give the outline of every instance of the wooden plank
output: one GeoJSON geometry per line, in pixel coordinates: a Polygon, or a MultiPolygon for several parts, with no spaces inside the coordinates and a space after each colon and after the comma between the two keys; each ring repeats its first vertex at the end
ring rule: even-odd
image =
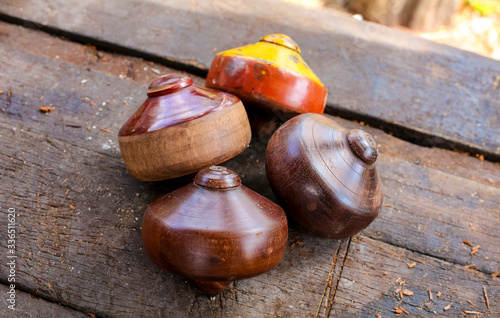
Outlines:
{"type": "Polygon", "coordinates": [[[16,291],[15,306],[15,310],[9,309],[10,304],[5,296],[11,289],[5,285],[0,284],[0,292],[2,295],[0,302],[0,316],[5,318],[24,317],[69,318],[90,318],[88,314],[77,311],[71,309],[33,296],[25,292],[20,291],[16,291]]]}
{"type": "Polygon", "coordinates": [[[456,147],[475,153],[484,153],[488,159],[500,161],[500,109],[499,86],[500,62],[419,38],[401,31],[366,22],[360,22],[330,10],[307,8],[293,4],[283,5],[280,1],[262,0],[253,3],[201,0],[189,4],[173,0],[151,1],[139,4],[135,1],[62,1],[55,0],[22,2],[15,0],[5,0],[0,9],[0,18],[61,33],[80,41],[90,41],[105,47],[161,60],[170,64],[206,72],[216,52],[253,42],[265,34],[280,32],[290,35],[301,46],[305,60],[324,82],[329,90],[328,108],[331,113],[371,122],[422,144],[452,149],[456,147]]]}
{"type": "MultiPolygon", "coordinates": [[[[237,282],[235,289],[229,289],[218,299],[212,302],[186,280],[162,271],[149,261],[143,253],[140,228],[144,207],[155,198],[179,185],[175,182],[155,184],[142,184],[130,178],[119,159],[91,151],[36,133],[19,130],[13,131],[11,126],[1,123],[0,127],[1,143],[3,154],[0,164],[2,170],[1,205],[13,207],[19,212],[18,251],[18,271],[23,289],[70,307],[104,316],[132,317],[139,313],[146,317],[154,315],[204,317],[208,315],[222,315],[226,310],[235,316],[260,316],[273,310],[276,315],[287,316],[292,313],[303,317],[315,314],[323,298],[325,286],[333,274],[332,262],[341,251],[339,241],[326,241],[291,229],[289,246],[301,244],[290,250],[278,268],[254,279],[237,282]],[[45,170],[50,166],[55,170],[45,170]]],[[[1,264],[2,273],[6,273],[6,266],[1,264]]],[[[2,219],[2,228],[7,227],[2,219]]]]}
{"type": "MultiPolygon", "coordinates": [[[[311,316],[317,313],[324,317],[321,303],[330,301],[329,294],[325,294],[325,286],[335,278],[338,267],[332,265],[345,251],[346,245],[339,241],[325,241],[291,229],[290,246],[299,244],[290,250],[278,268],[257,278],[237,282],[235,288],[229,289],[217,300],[211,301],[184,279],[167,273],[154,266],[143,254],[140,229],[143,212],[147,204],[160,195],[187,183],[189,177],[167,182],[154,183],[142,183],[131,178],[125,170],[116,146],[116,132],[121,124],[135,109],[120,102],[108,103],[106,107],[92,106],[82,97],[99,95],[104,100],[126,93],[132,106],[144,98],[144,85],[98,71],[88,71],[92,63],[84,67],[55,58],[30,53],[17,46],[14,55],[0,45],[0,51],[6,54],[0,77],[0,87],[6,92],[0,96],[0,108],[6,108],[0,117],[1,173],[0,206],[15,207],[19,212],[19,237],[18,241],[19,271],[23,289],[46,298],[98,316],[187,316],[194,317],[223,316],[230,310],[229,316],[259,317],[265,314],[311,316]],[[42,102],[56,105],[56,110],[44,115],[38,111],[40,95],[45,97],[42,102]],[[98,129],[104,125],[115,132],[111,135],[98,129]],[[82,85],[80,74],[84,74],[88,82],[82,85]],[[96,125],[90,132],[85,127],[96,125]]],[[[262,163],[258,168],[246,172],[255,178],[264,167],[262,163]]],[[[243,183],[253,189],[252,179],[243,177],[243,183]]],[[[148,64],[135,59],[141,70],[148,64]]],[[[248,159],[255,154],[249,149],[248,159]]],[[[38,45],[45,43],[41,36],[38,45]]],[[[2,218],[1,227],[7,226],[2,218]]]]}
{"type": "Polygon", "coordinates": [[[440,260],[403,249],[361,236],[357,236],[352,239],[343,269],[331,315],[333,317],[377,317],[377,313],[382,317],[395,317],[394,308],[402,306],[409,314],[401,313],[401,317],[474,317],[474,314],[464,314],[465,311],[481,312],[476,317],[498,317],[500,313],[500,304],[497,300],[500,296],[500,279],[440,260]],[[483,286],[486,290],[489,300],[490,310],[486,307],[483,286]],[[404,289],[414,294],[400,296],[404,289]],[[410,269],[407,264],[417,263],[410,269]],[[433,293],[430,301],[429,289],[433,293]],[[449,310],[443,309],[451,303],[449,310]],[[425,304],[430,302],[429,307],[425,304]],[[441,296],[436,295],[440,292],[441,296]]]}
{"type": "MultiPolygon", "coordinates": [[[[139,183],[126,173],[116,145],[116,131],[142,101],[151,72],[126,79],[119,78],[125,64],[129,74],[139,74],[151,63],[92,50],[45,34],[0,23],[0,33],[8,34],[9,46],[0,45],[0,109],[0,127],[1,165],[0,207],[15,206],[20,212],[20,257],[26,262],[20,263],[20,271],[25,278],[22,289],[85,312],[106,316],[142,315],[237,316],[261,316],[265,314],[283,316],[327,316],[331,307],[336,285],[346,247],[344,242],[313,238],[292,225],[289,252],[280,266],[266,275],[236,283],[235,288],[227,290],[218,300],[211,302],[183,279],[159,270],[145,258],[141,250],[140,223],[146,205],[160,195],[188,182],[190,178],[156,183],[139,183]],[[53,112],[43,115],[37,109],[43,103],[57,106],[53,112]],[[22,32],[37,38],[37,42],[26,41],[15,32],[22,32]],[[112,129],[113,134],[100,131],[100,126],[112,129]],[[93,107],[85,97],[102,104],[93,107]],[[128,106],[122,102],[125,95],[128,106]],[[57,51],[64,52],[57,58],[57,51]]],[[[366,235],[397,245],[465,265],[472,259],[480,269],[490,275],[498,266],[500,256],[496,248],[498,221],[498,200],[500,188],[500,166],[454,152],[420,147],[397,139],[378,130],[337,118],[343,125],[368,129],[382,146],[378,166],[389,206],[384,207],[380,218],[365,231],[366,235]],[[482,246],[479,253],[471,257],[461,244],[464,238],[482,246]],[[453,209],[461,202],[466,209],[453,209]],[[476,222],[467,229],[467,221],[476,222]],[[436,237],[436,229],[445,235],[436,237]]],[[[263,155],[268,136],[278,126],[274,124],[266,134],[254,136],[251,147],[226,165],[242,174],[243,183],[272,199],[265,175],[263,155]]]]}
{"type": "MultiPolygon", "coordinates": [[[[384,206],[378,218],[363,233],[368,236],[391,244],[463,265],[476,264],[478,269],[486,273],[494,273],[500,266],[500,251],[495,243],[499,238],[496,228],[500,227],[500,165],[484,161],[441,149],[424,148],[399,140],[370,127],[363,128],[373,134],[382,153],[377,161],[378,170],[382,179],[384,198],[384,206]],[[481,247],[477,254],[471,255],[471,247],[463,243],[464,239],[481,247]]],[[[341,122],[347,127],[358,127],[346,121],[341,122]]]]}

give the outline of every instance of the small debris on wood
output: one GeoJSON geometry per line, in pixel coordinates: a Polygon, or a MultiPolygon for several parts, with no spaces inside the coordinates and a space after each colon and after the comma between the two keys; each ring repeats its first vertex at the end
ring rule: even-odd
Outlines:
{"type": "Polygon", "coordinates": [[[400,278],[402,277],[398,277],[394,282],[395,283],[399,283],[400,286],[404,284],[406,282],[400,278]]]}
{"type": "Polygon", "coordinates": [[[401,293],[406,296],[412,296],[414,293],[411,291],[407,289],[403,289],[401,293]]]}
{"type": "Polygon", "coordinates": [[[63,184],[67,182],[68,178],[67,178],[61,183],[63,184]]]}
{"type": "Polygon", "coordinates": [[[45,170],[53,170],[55,168],[45,168],[45,170]]]}
{"type": "Polygon", "coordinates": [[[463,243],[470,246],[470,247],[474,247],[473,246],[468,240],[464,240],[463,243]]]}
{"type": "Polygon", "coordinates": [[[439,297],[443,294],[441,292],[437,292],[436,296],[439,297]]]}
{"type": "Polygon", "coordinates": [[[96,318],[96,315],[89,313],[88,314],[89,316],[93,318],[96,318]]]}
{"type": "Polygon", "coordinates": [[[378,315],[377,313],[376,318],[382,318],[382,317],[379,313],[378,315]]]}
{"type": "Polygon", "coordinates": [[[71,209],[75,210],[78,208],[70,204],[69,207],[71,209]]]}
{"type": "Polygon", "coordinates": [[[491,276],[495,277],[499,276],[497,275],[499,274],[497,269],[495,269],[495,272],[491,274],[491,276]]]}
{"type": "Polygon", "coordinates": [[[477,265],[475,264],[471,264],[470,265],[466,265],[463,267],[469,268],[474,267],[477,265]]]}
{"type": "Polygon", "coordinates": [[[3,93],[3,90],[0,90],[0,95],[4,94],[3,93]]]}
{"type": "Polygon", "coordinates": [[[383,204],[383,206],[392,208],[392,206],[388,204],[383,204]]]}
{"type": "Polygon", "coordinates": [[[128,102],[125,100],[123,100],[123,103],[127,106],[128,106],[128,102]]]}
{"type": "Polygon", "coordinates": [[[424,304],[426,305],[425,306],[429,309],[431,304],[432,304],[432,302],[428,302],[424,304]]]}
{"type": "Polygon", "coordinates": [[[429,298],[431,300],[433,300],[433,295],[431,290],[429,289],[431,288],[428,288],[429,298]]]}
{"type": "Polygon", "coordinates": [[[103,127],[103,128],[100,129],[100,130],[105,132],[108,133],[112,133],[112,131],[108,129],[103,127]]]}
{"type": "Polygon", "coordinates": [[[396,314],[400,314],[404,313],[408,315],[409,315],[409,312],[402,307],[395,307],[392,311],[396,313],[396,314]]]}
{"type": "Polygon", "coordinates": [[[412,268],[418,263],[415,262],[413,263],[409,264],[411,263],[407,263],[408,268],[412,268]]]}
{"type": "Polygon", "coordinates": [[[46,113],[53,111],[56,108],[52,106],[41,106],[39,109],[41,112],[46,113]]]}
{"type": "Polygon", "coordinates": [[[476,308],[476,305],[474,304],[469,300],[466,301],[473,307],[471,308],[476,308]]]}
{"type": "Polygon", "coordinates": [[[480,247],[480,245],[476,245],[478,246],[473,247],[471,252],[470,255],[473,255],[477,253],[480,247]]]}
{"type": "Polygon", "coordinates": [[[470,311],[466,310],[465,309],[464,314],[481,314],[481,312],[474,311],[470,311]]]}
{"type": "Polygon", "coordinates": [[[485,287],[483,285],[484,296],[487,309],[490,309],[490,306],[488,297],[487,292],[485,287]]]}
{"type": "Polygon", "coordinates": [[[303,241],[302,243],[300,240],[296,240],[298,241],[293,242],[290,247],[292,248],[296,246],[297,245],[303,245],[303,241]]]}
{"type": "Polygon", "coordinates": [[[92,101],[91,102],[91,106],[96,106],[96,103],[92,101]]]}
{"type": "Polygon", "coordinates": [[[451,308],[452,304],[453,303],[451,303],[447,305],[442,309],[445,311],[449,310],[451,308]]]}
{"type": "Polygon", "coordinates": [[[162,73],[157,69],[155,68],[152,68],[151,71],[156,74],[159,75],[162,73]]]}

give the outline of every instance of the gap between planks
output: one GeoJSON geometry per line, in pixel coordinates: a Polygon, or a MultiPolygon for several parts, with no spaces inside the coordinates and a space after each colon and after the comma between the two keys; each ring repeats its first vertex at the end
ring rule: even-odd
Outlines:
{"type": "MultiPolygon", "coordinates": [[[[500,155],[493,152],[486,151],[472,144],[455,142],[446,137],[433,135],[417,129],[404,126],[375,117],[343,109],[339,109],[338,105],[327,104],[325,113],[343,118],[349,120],[362,122],[369,126],[374,127],[405,141],[421,146],[429,148],[438,148],[460,152],[473,157],[482,155],[486,161],[495,162],[500,162],[500,155]]],[[[95,38],[72,32],[9,15],[4,13],[0,13],[0,21],[16,25],[30,29],[41,31],[53,36],[63,37],[70,41],[82,44],[89,44],[102,51],[117,53],[126,56],[140,58],[146,61],[150,61],[174,69],[202,77],[206,77],[208,70],[204,65],[191,61],[164,57],[138,50],[129,48],[115,43],[96,39],[95,38]]]]}

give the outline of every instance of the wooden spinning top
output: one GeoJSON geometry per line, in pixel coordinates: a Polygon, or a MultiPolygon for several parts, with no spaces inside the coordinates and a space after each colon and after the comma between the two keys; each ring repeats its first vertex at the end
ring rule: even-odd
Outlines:
{"type": "Polygon", "coordinates": [[[119,132],[119,143],[124,162],[129,172],[136,178],[142,181],[155,181],[168,179],[190,174],[212,165],[221,163],[235,156],[248,147],[251,137],[251,132],[247,115],[242,103],[236,96],[215,90],[198,86],[188,76],[181,74],[169,74],[160,77],[153,81],[148,88],[146,100],[122,127],[119,132]]]}
{"type": "Polygon", "coordinates": [[[368,133],[358,129],[348,131],[329,118],[315,114],[303,114],[292,119],[281,126],[271,138],[266,150],[266,170],[269,181],[274,192],[283,204],[288,215],[304,228],[319,235],[337,239],[352,236],[367,227],[378,215],[382,205],[383,198],[380,181],[375,166],[378,152],[376,142],[368,133]]]}
{"type": "Polygon", "coordinates": [[[283,258],[287,244],[288,231],[285,213],[278,205],[244,186],[236,173],[223,167],[213,166],[199,172],[192,183],[159,198],[148,206],[144,216],[142,229],[144,249],[149,258],[157,265],[173,273],[195,280],[199,287],[209,296],[214,296],[226,288],[230,281],[256,276],[274,268],[283,258]]]}
{"type": "Polygon", "coordinates": [[[322,114],[326,105],[327,90],[300,55],[300,47],[289,37],[282,34],[273,34],[262,37],[257,43],[218,53],[213,60],[206,79],[206,86],[229,92],[236,95],[244,101],[246,105],[252,105],[273,111],[279,111],[290,114],[297,114],[310,112],[322,114]]]}

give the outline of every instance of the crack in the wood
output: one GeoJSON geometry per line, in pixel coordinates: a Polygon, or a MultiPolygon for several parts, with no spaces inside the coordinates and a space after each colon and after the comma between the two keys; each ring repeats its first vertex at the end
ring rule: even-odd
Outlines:
{"type": "Polygon", "coordinates": [[[122,45],[98,39],[81,34],[42,24],[6,14],[0,12],[0,21],[20,26],[37,31],[41,31],[53,36],[63,37],[70,41],[86,45],[89,44],[104,52],[116,53],[127,56],[139,58],[150,61],[175,69],[188,72],[197,76],[206,77],[208,70],[204,65],[195,61],[177,59],[173,57],[165,57],[139,50],[130,48],[122,45]]]}
{"type": "MultiPolygon", "coordinates": [[[[458,150],[466,153],[470,156],[479,155],[483,155],[485,160],[495,162],[500,162],[500,154],[479,147],[469,142],[457,140],[453,140],[451,137],[434,135],[422,129],[407,127],[397,123],[354,111],[336,104],[327,103],[325,113],[329,114],[350,120],[361,121],[372,127],[377,128],[398,138],[417,145],[429,148],[440,148],[450,150],[458,150]]],[[[121,45],[81,34],[17,17],[4,13],[0,13],[0,21],[17,25],[30,29],[44,32],[50,35],[63,37],[70,41],[82,44],[90,44],[102,51],[116,53],[126,56],[140,58],[160,64],[164,66],[186,72],[206,78],[208,71],[207,67],[195,61],[178,59],[171,57],[165,57],[121,45]]]]}
{"type": "Polygon", "coordinates": [[[350,237],[349,237],[345,251],[344,257],[339,271],[337,281],[335,287],[335,288],[331,297],[329,306],[326,317],[330,317],[330,314],[333,307],[334,301],[338,288],[342,274],[343,270],[348,254],[352,238],[350,237]]]}
{"type": "MultiPolygon", "coordinates": [[[[60,302],[34,293],[28,290],[21,287],[20,289],[16,284],[16,290],[27,294],[34,298],[43,300],[49,303],[50,303],[78,312],[88,316],[88,313],[84,312],[77,308],[71,306],[65,303],[60,302]]],[[[0,284],[4,285],[5,286],[10,286],[10,283],[8,283],[4,280],[0,278],[0,284]]],[[[100,317],[94,314],[95,318],[99,318],[100,317]]]]}
{"type": "Polygon", "coordinates": [[[324,291],[320,300],[317,311],[315,317],[316,318],[318,318],[321,310],[322,308],[323,301],[327,293],[328,293],[329,296],[331,290],[333,277],[338,256],[340,249],[340,243],[333,255],[333,258],[330,270],[328,274],[327,281],[326,279],[324,291]]]}

